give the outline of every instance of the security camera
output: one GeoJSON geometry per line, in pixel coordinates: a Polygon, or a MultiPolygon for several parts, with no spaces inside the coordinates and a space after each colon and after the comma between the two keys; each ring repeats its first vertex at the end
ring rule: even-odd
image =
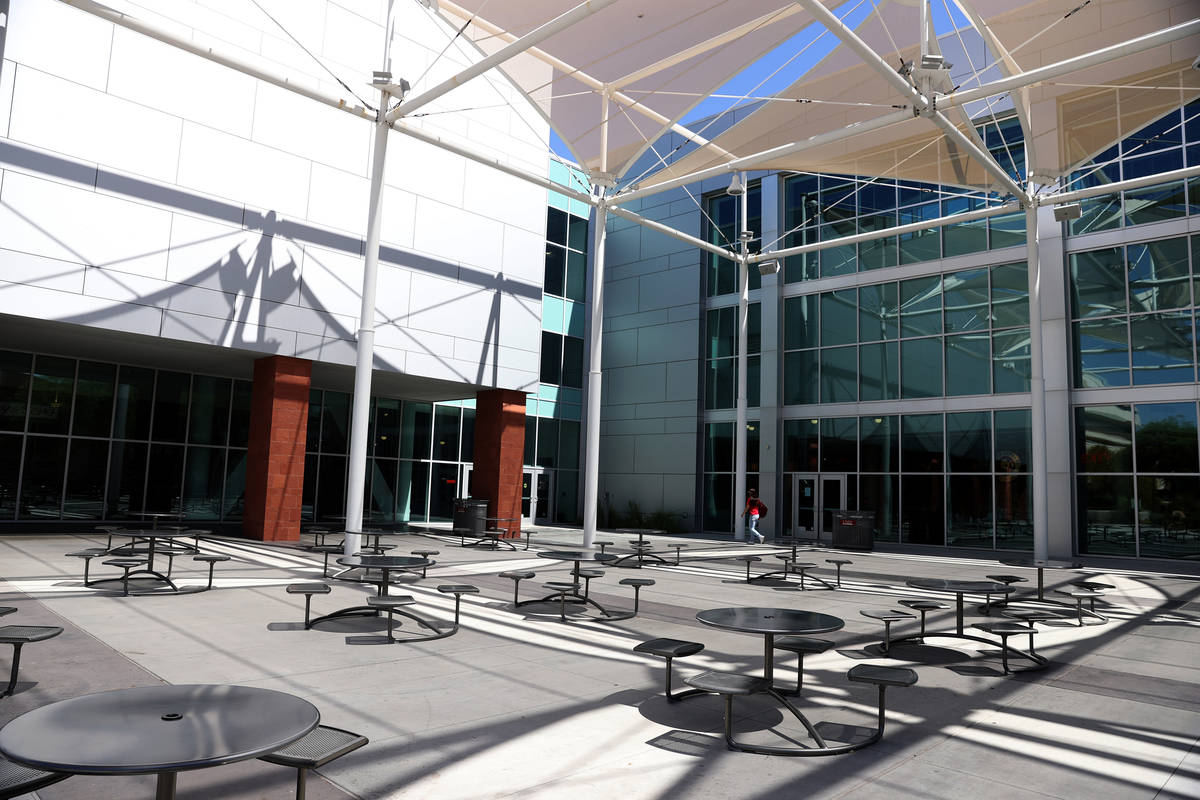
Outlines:
{"type": "Polygon", "coordinates": [[[1080,203],[1069,204],[1054,206],[1053,211],[1056,222],[1064,222],[1079,219],[1082,215],[1080,203]]]}
{"type": "Polygon", "coordinates": [[[1198,55],[1193,61],[1191,65],[1191,69],[1200,71],[1200,55],[1198,55]]]}
{"type": "Polygon", "coordinates": [[[745,188],[741,182],[738,175],[734,173],[730,184],[726,191],[727,194],[731,196],[740,196],[745,193],[745,188]]]}

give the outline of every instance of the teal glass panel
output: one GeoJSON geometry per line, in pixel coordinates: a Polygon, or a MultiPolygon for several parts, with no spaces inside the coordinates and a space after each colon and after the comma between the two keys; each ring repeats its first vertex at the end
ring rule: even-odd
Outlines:
{"type": "Polygon", "coordinates": [[[427,501],[430,464],[426,462],[401,460],[398,464],[396,498],[396,520],[404,522],[425,521],[427,514],[427,501]]]}
{"type": "Polygon", "coordinates": [[[60,518],[64,479],[63,467],[67,454],[67,438],[40,436],[26,436],[20,496],[19,518],[34,520],[56,520],[60,518]]]}
{"type": "Polygon", "coordinates": [[[560,334],[564,331],[565,308],[566,304],[562,299],[551,296],[543,296],[542,309],[542,330],[560,334]]]}
{"type": "Polygon", "coordinates": [[[879,541],[895,542],[899,540],[900,498],[899,475],[860,475],[858,480],[859,484],[859,508],[864,511],[874,512],[874,538],[879,541]]]}
{"type": "Polygon", "coordinates": [[[1125,318],[1074,323],[1074,342],[1076,359],[1074,384],[1076,388],[1089,388],[1107,386],[1126,386],[1130,384],[1128,331],[1125,318]]]}
{"type": "Polygon", "coordinates": [[[706,317],[707,322],[706,331],[708,342],[707,355],[710,359],[731,357],[736,355],[737,306],[731,306],[722,308],[708,310],[706,317]]]}
{"type": "Polygon", "coordinates": [[[152,438],[157,441],[183,442],[185,438],[190,390],[191,376],[184,373],[158,371],[155,389],[152,438]]]}
{"type": "Polygon", "coordinates": [[[1027,326],[1029,321],[1028,267],[1026,262],[1015,262],[991,267],[991,310],[993,327],[1000,328],[1021,325],[1027,326]]]}
{"type": "Polygon", "coordinates": [[[952,475],[947,478],[947,517],[946,544],[950,546],[992,549],[994,545],[993,536],[993,518],[992,475],[952,475]]]}
{"type": "Polygon", "coordinates": [[[1135,471],[1142,473],[1200,473],[1200,452],[1198,448],[1196,407],[1194,402],[1140,404],[1134,405],[1135,455],[1135,471]]]}
{"type": "Polygon", "coordinates": [[[1191,296],[1188,241],[1185,236],[1138,245],[1132,245],[1127,248],[1129,303],[1129,312],[1156,311],[1188,307],[1191,303],[1191,296]]]}
{"type": "MultiPolygon", "coordinates": [[[[865,233],[883,230],[893,227],[897,224],[896,200],[896,185],[883,181],[877,181],[862,186],[859,190],[859,231],[865,233]]],[[[895,266],[899,259],[898,239],[894,236],[859,243],[859,269],[862,271],[895,266]]]]}
{"type": "Polygon", "coordinates": [[[1019,211],[1014,213],[994,216],[988,219],[989,239],[989,248],[994,249],[1026,245],[1026,223],[1024,211],[1019,211]]]}
{"type": "Polygon", "coordinates": [[[557,496],[554,511],[554,522],[562,524],[575,525],[580,523],[581,519],[578,511],[579,501],[578,497],[579,473],[575,471],[560,470],[556,479],[556,488],[557,496]]]}
{"type": "Polygon", "coordinates": [[[567,251],[565,293],[566,298],[579,303],[586,302],[587,266],[587,259],[585,254],[572,251],[567,251]]]}
{"type": "MultiPolygon", "coordinates": [[[[109,454],[109,442],[105,440],[83,439],[71,439],[62,517],[69,520],[100,519],[104,517],[105,479],[109,454]]],[[[2,509],[0,518],[4,518],[2,509]]]]}
{"type": "Polygon", "coordinates": [[[899,258],[899,247],[897,237],[891,236],[859,243],[859,271],[866,271],[896,266],[899,258]]]}
{"type": "Polygon", "coordinates": [[[1094,555],[1134,555],[1136,546],[1134,512],[1134,479],[1132,475],[1089,475],[1077,477],[1077,503],[1078,545],[1081,552],[1094,555]]]}
{"type": "Polygon", "coordinates": [[[859,349],[859,399],[863,401],[898,399],[900,395],[899,388],[899,344],[895,341],[861,345],[859,349]]]}
{"type": "Polygon", "coordinates": [[[941,414],[904,415],[901,419],[902,431],[901,444],[902,472],[942,472],[944,467],[944,445],[943,418],[941,414]]]}
{"type": "Polygon", "coordinates": [[[38,355],[35,359],[30,399],[28,428],[29,432],[59,434],[68,434],[72,414],[76,361],[69,359],[38,355]]]}
{"type": "Polygon", "coordinates": [[[559,421],[552,419],[541,418],[537,420],[537,435],[536,462],[538,466],[553,468],[559,466],[557,461],[559,442],[559,421]]]}
{"type": "Polygon", "coordinates": [[[819,346],[819,310],[820,296],[814,294],[784,299],[784,350],[792,350],[819,346]]]}
{"type": "Polygon", "coordinates": [[[543,293],[550,295],[564,296],[565,288],[566,266],[566,250],[562,247],[548,242],[545,251],[543,293]]]}
{"type": "Polygon", "coordinates": [[[552,191],[548,191],[547,203],[549,207],[566,212],[570,205],[570,201],[568,197],[558,192],[552,191]]]}
{"type": "Polygon", "coordinates": [[[147,445],[143,443],[136,443],[117,440],[111,444],[106,497],[107,516],[111,519],[123,519],[132,513],[144,510],[144,496],[147,461],[147,445]]]}
{"type": "MultiPolygon", "coordinates": [[[[1074,235],[1119,228],[1122,221],[1122,206],[1120,195],[1115,194],[1082,200],[1081,205],[1082,216],[1068,224],[1069,232],[1074,235]]],[[[1111,148],[1095,157],[1094,163],[1099,165],[1086,164],[1078,171],[1071,175],[1070,189],[1088,188],[1110,184],[1120,180],[1120,165],[1116,158],[1116,148],[1111,148]]]]}
{"type": "Polygon", "coordinates": [[[860,428],[860,470],[864,472],[898,472],[900,464],[899,455],[900,419],[897,415],[876,417],[868,416],[859,418],[860,428]]]}
{"type": "Polygon", "coordinates": [[[367,460],[366,512],[372,523],[390,524],[396,522],[396,498],[397,462],[390,459],[371,458],[367,460]]]}
{"type": "MultiPolygon", "coordinates": [[[[854,244],[833,246],[819,251],[820,268],[821,276],[825,277],[852,274],[856,271],[857,252],[854,244]]],[[[853,219],[840,225],[829,225],[821,226],[821,241],[829,241],[852,235],[854,227],[853,219]],[[843,233],[842,229],[849,229],[851,233],[843,233]]]]}
{"type": "MultiPolygon", "coordinates": [[[[937,227],[901,234],[899,238],[899,246],[900,264],[906,264],[941,258],[941,235],[937,227]]],[[[938,202],[934,202],[899,209],[899,224],[904,225],[938,218],[940,214],[938,202]]]]}
{"type": "Polygon", "coordinates": [[[933,276],[908,280],[900,282],[899,297],[901,328],[901,336],[906,337],[943,333],[942,292],[942,276],[933,276]]]}
{"type": "Polygon", "coordinates": [[[432,459],[438,461],[457,461],[459,457],[459,440],[461,417],[461,408],[437,405],[434,410],[432,459]]]}
{"type": "Polygon", "coordinates": [[[564,337],[554,333],[543,331],[540,358],[540,379],[542,383],[556,384],[560,383],[561,377],[562,355],[562,344],[564,337]]]}
{"type": "Polygon", "coordinates": [[[706,409],[729,408],[734,407],[735,401],[736,377],[736,359],[728,358],[709,361],[706,366],[706,380],[705,403],[706,409]]]}
{"type": "Polygon", "coordinates": [[[847,418],[826,418],[821,420],[821,441],[820,445],[821,459],[821,471],[826,472],[857,472],[858,434],[858,420],[855,416],[847,418]]]}
{"type": "Polygon", "coordinates": [[[1032,476],[1027,474],[996,474],[995,480],[996,524],[996,549],[1028,551],[1033,549],[1032,496],[1032,476]]]}
{"type": "Polygon", "coordinates": [[[818,402],[819,351],[810,349],[788,352],[784,356],[784,405],[809,404],[818,402]]]}
{"type": "MultiPolygon", "coordinates": [[[[24,431],[25,426],[32,362],[32,356],[28,354],[0,350],[0,430],[24,431]]],[[[16,491],[14,483],[13,498],[16,491]]]]}
{"type": "Polygon", "coordinates": [[[559,420],[559,467],[563,469],[578,469],[580,465],[580,433],[581,427],[577,421],[559,420]]]}
{"type": "Polygon", "coordinates": [[[586,216],[579,216],[571,215],[568,219],[568,239],[567,243],[570,248],[577,251],[587,251],[589,223],[586,216]]]}
{"type": "Polygon", "coordinates": [[[181,509],[189,519],[208,520],[219,520],[222,512],[222,496],[225,480],[225,449],[220,447],[203,447],[191,446],[187,448],[183,482],[182,505],[181,509]]]}
{"type": "Polygon", "coordinates": [[[899,331],[899,316],[898,283],[891,282],[858,288],[858,325],[859,341],[867,342],[896,339],[899,331]]]}
{"type": "Polygon", "coordinates": [[[115,381],[117,369],[115,365],[85,361],[79,361],[78,369],[72,434],[79,436],[89,436],[106,437],[110,435],[114,402],[115,381]]]}
{"type": "Polygon", "coordinates": [[[1073,317],[1078,318],[1101,316],[1126,312],[1126,269],[1123,250],[1119,247],[1114,247],[1073,254],[1070,257],[1072,304],[1073,317]]]}
{"type": "Polygon", "coordinates": [[[563,341],[563,363],[561,381],[564,386],[573,387],[578,389],[583,387],[584,344],[583,339],[570,336],[566,336],[563,341]]]}
{"type": "Polygon", "coordinates": [[[995,332],[992,336],[992,368],[993,392],[997,394],[1029,392],[1031,387],[1030,336],[1028,327],[995,332]]]}
{"type": "Polygon", "coordinates": [[[704,472],[732,472],[734,460],[734,424],[729,422],[705,424],[704,472]]]}
{"type": "Polygon", "coordinates": [[[819,464],[819,419],[804,418],[784,420],[784,456],[785,472],[816,472],[819,464]]]}
{"type": "Polygon", "coordinates": [[[1075,408],[1076,470],[1081,473],[1131,472],[1133,463],[1132,410],[1131,405],[1100,405],[1075,408]]]}
{"type": "MultiPolygon", "coordinates": [[[[231,388],[231,379],[197,375],[193,377],[191,404],[188,425],[189,432],[188,441],[195,444],[224,445],[227,438],[230,406],[231,388]]],[[[219,494],[217,494],[217,506],[219,507],[219,494]]],[[[215,484],[219,487],[220,481],[215,484]]]]}
{"type": "Polygon", "coordinates": [[[1169,383],[1192,383],[1195,379],[1193,347],[1195,337],[1193,333],[1193,314],[1189,310],[1162,314],[1152,314],[1131,317],[1129,330],[1131,346],[1131,360],[1134,385],[1145,385],[1169,383]]]}
{"type": "Polygon", "coordinates": [[[901,397],[906,398],[935,397],[943,395],[942,376],[942,341],[940,337],[901,341],[901,397]]]}
{"type": "Polygon", "coordinates": [[[1137,477],[1137,495],[1140,510],[1139,539],[1141,556],[1194,560],[1200,553],[1200,542],[1194,533],[1200,522],[1200,477],[1177,475],[1154,475],[1137,477]]]}
{"type": "Polygon", "coordinates": [[[948,472],[992,472],[992,443],[991,412],[977,412],[950,413],[945,416],[948,465],[948,472]]]}
{"type": "Polygon", "coordinates": [[[995,472],[1002,473],[1029,472],[1030,465],[1032,438],[1031,412],[1027,409],[996,411],[993,416],[994,436],[995,472]]]}
{"type": "Polygon", "coordinates": [[[946,396],[977,395],[985,395],[990,392],[991,362],[989,351],[991,342],[987,331],[980,333],[965,333],[961,336],[946,336],[946,396]]]}
{"type": "Polygon", "coordinates": [[[1188,199],[1185,183],[1180,181],[1125,191],[1126,225],[1134,225],[1158,222],[1183,217],[1188,213],[1188,199]]]}
{"type": "Polygon", "coordinates": [[[943,277],[943,292],[945,331],[949,333],[979,330],[985,330],[990,327],[989,294],[989,272],[987,268],[980,268],[948,274],[943,277]]]}
{"type": "Polygon", "coordinates": [[[842,345],[856,342],[857,303],[856,290],[848,289],[821,294],[821,346],[842,345]]]}
{"type": "MultiPolygon", "coordinates": [[[[948,258],[954,256],[983,251],[988,248],[988,227],[986,218],[947,225],[942,228],[943,244],[943,255],[948,258]]],[[[941,201],[941,212],[943,216],[981,209],[985,206],[982,198],[975,197],[955,196],[941,201]]]]}
{"type": "Polygon", "coordinates": [[[854,402],[857,398],[857,346],[825,348],[820,350],[821,366],[821,403],[842,402],[854,402]]]}

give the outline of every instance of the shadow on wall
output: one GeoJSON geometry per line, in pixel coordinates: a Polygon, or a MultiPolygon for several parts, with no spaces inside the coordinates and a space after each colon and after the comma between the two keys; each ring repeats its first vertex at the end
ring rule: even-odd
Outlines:
{"type": "MultiPolygon", "coordinates": [[[[320,336],[354,342],[357,332],[346,325],[318,299],[305,282],[301,270],[286,244],[313,245],[362,258],[365,244],[361,238],[278,216],[274,210],[264,214],[243,206],[110,171],[97,166],[0,140],[0,164],[18,167],[21,171],[150,203],[165,208],[237,226],[248,235],[257,231],[258,241],[249,249],[250,236],[237,242],[218,260],[156,292],[136,296],[139,305],[170,309],[174,300],[197,287],[221,290],[228,304],[218,345],[278,353],[285,343],[268,337],[266,330],[271,316],[299,305],[315,312],[321,323],[320,336]],[[245,338],[254,325],[260,332],[256,339],[245,338]]],[[[490,312],[485,324],[478,368],[473,376],[452,365],[409,333],[397,318],[386,318],[380,327],[393,326],[405,335],[412,348],[436,360],[461,382],[482,385],[487,373],[487,356],[491,350],[491,383],[497,383],[501,321],[501,297],[506,294],[528,302],[520,304],[535,316],[541,301],[541,287],[507,278],[502,272],[494,274],[387,246],[381,246],[379,262],[473,286],[492,295],[490,312]]],[[[62,322],[100,326],[117,315],[120,303],[111,308],[58,318],[62,322]]],[[[1,201],[6,208],[90,267],[114,266],[94,264],[32,220],[1,201]]],[[[377,349],[374,366],[378,369],[402,370],[377,349]]],[[[175,247],[173,252],[213,240],[204,239],[175,247]]],[[[361,287],[342,283],[347,292],[360,296],[361,287]]],[[[211,339],[211,334],[193,330],[201,339],[211,339]]],[[[0,11],[6,10],[10,0],[0,0],[0,11]]],[[[0,27],[0,48],[2,52],[4,28],[0,27]]],[[[120,273],[108,275],[119,283],[120,273]]],[[[133,287],[124,287],[132,295],[133,287]]]]}

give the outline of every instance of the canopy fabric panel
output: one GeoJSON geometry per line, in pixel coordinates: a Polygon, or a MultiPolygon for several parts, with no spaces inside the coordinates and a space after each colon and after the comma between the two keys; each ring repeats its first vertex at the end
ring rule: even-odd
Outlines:
{"type": "MultiPolygon", "coordinates": [[[[1069,76],[993,98],[991,110],[982,102],[946,110],[960,131],[970,128],[966,113],[979,119],[1016,104],[1024,119],[1028,169],[1038,183],[1049,183],[1166,111],[1199,95],[1200,75],[1189,68],[1200,49],[1200,35],[1075,72],[1069,76]]],[[[1081,7],[1078,0],[959,0],[981,26],[939,37],[948,61],[954,62],[953,84],[940,92],[946,94],[1087,53],[1197,18],[1196,0],[1094,0],[1081,7]]],[[[715,147],[695,149],[645,180],[643,185],[686,175],[742,157],[883,116],[908,99],[847,48],[841,47],[778,96],[787,99],[768,102],[712,140],[715,147]],[[849,99],[862,105],[837,105],[849,99]]],[[[755,167],[799,171],[832,172],[991,188],[994,179],[927,120],[917,119],[857,136],[851,128],[840,141],[763,162],[755,167]]],[[[919,6],[891,2],[857,28],[857,34],[891,66],[919,56],[919,6]]]]}

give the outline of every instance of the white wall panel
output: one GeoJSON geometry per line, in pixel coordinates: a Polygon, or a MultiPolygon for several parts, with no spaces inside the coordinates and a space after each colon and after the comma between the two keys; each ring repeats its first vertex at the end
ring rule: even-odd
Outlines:
{"type": "Polygon", "coordinates": [[[0,136],[8,136],[9,116],[14,86],[14,79],[17,68],[16,63],[5,58],[0,64],[0,136]]]}
{"type": "Polygon", "coordinates": [[[545,236],[545,219],[540,220],[540,225],[528,212],[529,208],[546,202],[546,190],[533,184],[481,164],[467,161],[465,165],[465,194],[463,207],[468,211],[545,236]]]}
{"type": "Polygon", "coordinates": [[[52,258],[110,267],[115,270],[165,278],[171,214],[167,212],[82,189],[10,172],[6,176],[0,203],[0,230],[6,247],[52,258]]]}
{"type": "Polygon", "coordinates": [[[176,174],[182,123],[179,118],[31,69],[21,68],[15,82],[9,134],[10,138],[86,161],[90,161],[161,181],[173,181],[176,174]],[[64,121],[64,109],[69,109],[73,122],[64,121]]]}
{"type": "MultiPolygon", "coordinates": [[[[353,366],[356,360],[356,345],[354,341],[316,335],[305,332],[298,332],[296,336],[296,344],[295,357],[303,358],[337,364],[353,366]]],[[[404,365],[393,358],[388,360],[396,369],[402,369],[404,365]]]]}
{"type": "Polygon", "coordinates": [[[108,92],[177,116],[244,137],[251,135],[256,85],[254,79],[140,34],[118,27],[114,33],[108,92]]]}
{"type": "Polygon", "coordinates": [[[416,227],[414,235],[414,245],[417,250],[442,259],[480,267],[489,272],[499,272],[503,255],[503,226],[498,222],[472,215],[459,209],[420,197],[417,203],[416,227]]]}
{"type": "Polygon", "coordinates": [[[376,343],[397,350],[402,350],[442,358],[455,358],[455,340],[453,336],[430,331],[418,331],[389,324],[380,326],[376,333],[376,343]]]}
{"type": "Polygon", "coordinates": [[[246,266],[252,259],[258,235],[245,229],[182,214],[175,214],[171,226],[170,248],[168,253],[167,278],[177,283],[200,286],[230,293],[236,293],[245,289],[246,266]]]}
{"type": "MultiPolygon", "coordinates": [[[[308,204],[308,220],[317,224],[343,230],[365,238],[368,209],[370,184],[368,179],[315,162],[312,167],[308,204]]],[[[385,199],[385,217],[389,210],[385,199]]]]}
{"type": "Polygon", "coordinates": [[[545,233],[532,233],[517,227],[505,226],[503,236],[503,246],[501,268],[505,277],[523,281],[540,286],[544,279],[546,242],[545,233]]]}
{"type": "MultiPolygon", "coordinates": [[[[383,191],[383,219],[380,239],[386,244],[412,249],[416,222],[416,195],[408,191],[385,185],[383,191]]],[[[366,214],[364,209],[364,220],[366,214]]]]}
{"type": "Polygon", "coordinates": [[[78,263],[53,259],[12,250],[0,249],[0,274],[8,281],[19,284],[29,284],[62,291],[78,293],[83,292],[83,276],[86,269],[78,263]]]}
{"type": "Polygon", "coordinates": [[[211,317],[169,310],[163,314],[162,336],[173,339],[209,344],[217,337],[225,336],[231,347],[268,354],[292,355],[296,350],[296,333],[292,331],[255,325],[238,320],[231,322],[211,317]]]}
{"type": "Polygon", "coordinates": [[[369,83],[372,71],[381,69],[384,34],[382,26],[336,5],[330,3],[325,12],[324,39],[319,48],[306,45],[312,50],[350,70],[348,75],[344,69],[340,71],[342,79],[351,85],[369,83]]]}
{"type": "Polygon", "coordinates": [[[255,104],[254,141],[365,177],[373,127],[370,123],[269,84],[259,83],[255,104]]]}
{"type": "Polygon", "coordinates": [[[376,297],[376,317],[379,322],[391,324],[406,317],[409,311],[412,281],[412,274],[409,270],[392,266],[381,262],[377,274],[376,297]]]}
{"type": "Polygon", "coordinates": [[[468,284],[431,277],[419,272],[413,272],[409,314],[405,322],[408,327],[420,330],[434,331],[481,341],[488,321],[492,314],[494,293],[468,284]]]}
{"type": "Polygon", "coordinates": [[[308,307],[351,316],[357,319],[361,311],[363,271],[363,258],[309,245],[303,247],[302,279],[303,283],[302,304],[308,307]]]}
{"type": "Polygon", "coordinates": [[[305,217],[309,185],[309,163],[301,158],[237,137],[192,123],[184,123],[179,168],[179,183],[214,195],[234,199],[288,216],[300,218],[305,217]]]}
{"type": "Polygon", "coordinates": [[[143,305],[122,304],[102,299],[30,285],[0,282],[0,314],[55,320],[114,331],[156,336],[160,334],[162,313],[159,309],[143,305]]]}
{"type": "Polygon", "coordinates": [[[10,6],[8,31],[4,56],[9,59],[87,86],[103,90],[107,81],[109,57],[113,26],[91,15],[52,0],[13,0],[10,6]]]}
{"type": "Polygon", "coordinates": [[[499,329],[500,342],[504,345],[534,352],[540,352],[541,344],[541,299],[539,291],[537,298],[506,293],[501,295],[499,329]]]}
{"type": "Polygon", "coordinates": [[[463,204],[465,161],[440,149],[399,133],[394,133],[390,135],[388,156],[385,167],[385,183],[460,208],[463,204]]]}

